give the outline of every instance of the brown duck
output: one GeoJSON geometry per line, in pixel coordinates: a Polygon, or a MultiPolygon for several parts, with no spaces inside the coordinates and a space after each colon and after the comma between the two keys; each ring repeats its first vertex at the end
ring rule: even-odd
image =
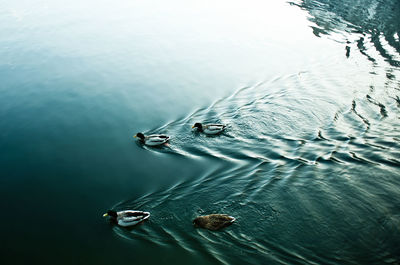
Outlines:
{"type": "Polygon", "coordinates": [[[228,226],[232,224],[235,220],[235,218],[231,216],[229,216],[225,214],[209,214],[211,215],[200,216],[194,219],[193,222],[194,226],[197,227],[205,228],[206,229],[215,231],[228,226]]]}

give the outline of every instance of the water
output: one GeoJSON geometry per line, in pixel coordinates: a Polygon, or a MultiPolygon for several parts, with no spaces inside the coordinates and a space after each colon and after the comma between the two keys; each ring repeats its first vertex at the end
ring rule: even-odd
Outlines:
{"type": "Polygon", "coordinates": [[[308,1],[218,1],[84,1],[17,1],[0,2],[0,172],[2,259],[4,264],[121,264],[132,263],[165,264],[400,264],[400,124],[399,120],[400,96],[400,2],[395,0],[342,1],[330,0],[308,1]],[[152,212],[149,221],[132,229],[123,229],[110,224],[100,216],[109,208],[123,209],[132,208],[152,212]],[[198,214],[226,213],[237,218],[236,223],[223,231],[211,232],[193,228],[191,222],[198,214]],[[146,148],[131,138],[138,131],[168,133],[172,138],[169,145],[162,148],[146,148]],[[191,131],[191,125],[198,122],[225,122],[229,127],[222,135],[210,137],[191,131]]]}

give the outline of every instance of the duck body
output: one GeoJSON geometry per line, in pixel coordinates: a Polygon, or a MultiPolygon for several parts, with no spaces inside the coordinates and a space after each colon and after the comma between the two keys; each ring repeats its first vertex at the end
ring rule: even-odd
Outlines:
{"type": "Polygon", "coordinates": [[[197,130],[206,134],[213,135],[220,133],[226,128],[226,125],[222,124],[206,124],[196,123],[191,127],[193,128],[197,128],[197,130]]]}
{"type": "Polygon", "coordinates": [[[193,220],[193,224],[197,227],[199,227],[214,231],[221,229],[230,225],[236,220],[234,217],[224,214],[209,214],[211,215],[200,216],[196,218],[193,220]]]}
{"type": "Polygon", "coordinates": [[[132,210],[117,211],[109,210],[108,212],[103,215],[103,217],[105,217],[109,216],[112,221],[116,223],[120,226],[125,227],[133,226],[146,220],[150,217],[150,213],[148,212],[132,210]]]}
{"type": "Polygon", "coordinates": [[[161,134],[157,134],[149,135],[146,136],[141,133],[137,133],[134,137],[136,138],[136,137],[140,139],[143,144],[150,146],[156,146],[164,144],[170,139],[170,137],[166,135],[161,134]]]}

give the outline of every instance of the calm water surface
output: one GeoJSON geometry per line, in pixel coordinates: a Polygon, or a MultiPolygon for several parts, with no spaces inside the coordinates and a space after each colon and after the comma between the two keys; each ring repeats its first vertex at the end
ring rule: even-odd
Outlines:
{"type": "Polygon", "coordinates": [[[396,0],[242,1],[92,1],[16,1],[0,1],[0,171],[2,264],[373,264],[400,264],[400,2],[396,0]],[[100,216],[109,208],[147,210],[152,214],[149,221],[132,229],[122,229],[107,222],[100,216]],[[236,216],[237,222],[225,230],[214,232],[193,228],[191,220],[198,215],[217,212],[236,216]],[[159,132],[171,135],[170,145],[160,148],[146,148],[131,138],[138,130],[147,133],[159,132]],[[225,122],[229,127],[222,135],[210,137],[191,131],[192,124],[199,122],[225,122]]]}

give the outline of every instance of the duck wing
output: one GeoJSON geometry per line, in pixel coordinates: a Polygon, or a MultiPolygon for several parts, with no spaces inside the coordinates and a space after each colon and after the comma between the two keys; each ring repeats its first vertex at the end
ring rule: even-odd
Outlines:
{"type": "Polygon", "coordinates": [[[225,214],[215,214],[217,215],[212,215],[212,218],[216,220],[216,221],[225,222],[234,222],[235,220],[235,218],[231,216],[229,216],[225,214]]]}
{"type": "Polygon", "coordinates": [[[147,138],[147,140],[156,141],[165,141],[169,139],[170,137],[166,135],[149,135],[147,138]]]}
{"type": "Polygon", "coordinates": [[[148,135],[145,140],[145,144],[150,145],[159,145],[167,142],[170,138],[169,136],[165,135],[148,135]]]}
{"type": "Polygon", "coordinates": [[[210,221],[207,228],[214,231],[217,230],[221,229],[230,225],[235,221],[235,218],[227,215],[225,214],[211,214],[213,215],[209,215],[209,221],[210,221]]]}
{"type": "Polygon", "coordinates": [[[203,126],[203,130],[205,133],[214,134],[218,133],[225,129],[226,127],[226,125],[220,124],[208,124],[203,126]]]}
{"type": "Polygon", "coordinates": [[[124,213],[124,217],[142,217],[148,215],[148,212],[138,211],[127,211],[124,213]]]}
{"type": "Polygon", "coordinates": [[[227,125],[219,124],[207,124],[205,127],[208,129],[212,130],[221,129],[225,128],[226,126],[227,125]]]}
{"type": "Polygon", "coordinates": [[[149,218],[150,217],[150,213],[149,212],[135,211],[125,211],[125,212],[121,214],[121,215],[118,219],[118,225],[125,227],[135,225],[149,218]]]}

